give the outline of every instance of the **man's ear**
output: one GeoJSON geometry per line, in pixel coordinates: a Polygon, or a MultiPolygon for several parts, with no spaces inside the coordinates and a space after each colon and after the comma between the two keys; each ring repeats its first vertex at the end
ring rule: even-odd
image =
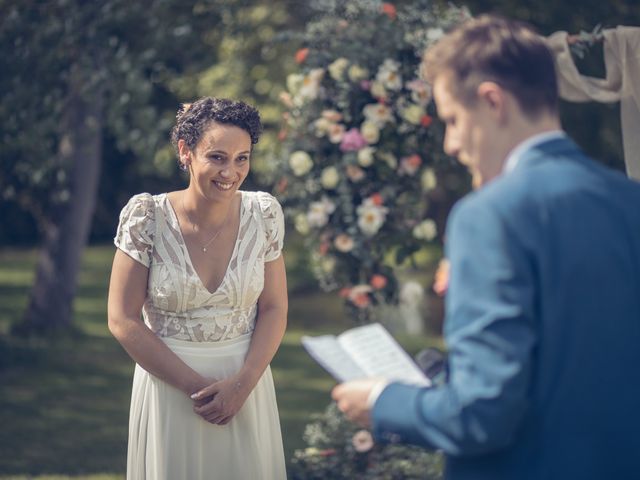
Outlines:
{"type": "Polygon", "coordinates": [[[494,115],[497,121],[502,124],[507,121],[507,106],[508,100],[506,97],[506,91],[497,83],[489,81],[485,81],[480,84],[477,89],[477,96],[480,102],[484,104],[490,113],[494,115]]]}

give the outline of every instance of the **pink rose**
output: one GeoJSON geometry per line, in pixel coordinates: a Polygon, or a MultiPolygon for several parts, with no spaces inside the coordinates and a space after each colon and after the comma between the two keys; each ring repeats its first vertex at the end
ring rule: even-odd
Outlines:
{"type": "Polygon", "coordinates": [[[360,453],[364,453],[372,449],[374,445],[373,437],[370,432],[366,430],[360,430],[355,433],[352,439],[352,443],[356,451],[360,453]]]}
{"type": "Polygon", "coordinates": [[[365,139],[357,128],[352,128],[345,133],[342,139],[340,146],[340,150],[344,152],[353,151],[357,151],[369,145],[365,139]]]}

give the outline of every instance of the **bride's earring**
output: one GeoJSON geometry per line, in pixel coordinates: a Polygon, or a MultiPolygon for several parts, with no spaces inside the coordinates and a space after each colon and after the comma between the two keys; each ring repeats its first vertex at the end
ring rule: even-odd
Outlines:
{"type": "Polygon", "coordinates": [[[187,154],[182,160],[179,167],[182,171],[186,172],[188,170],[188,166],[187,162],[189,158],[189,157],[187,154]]]}

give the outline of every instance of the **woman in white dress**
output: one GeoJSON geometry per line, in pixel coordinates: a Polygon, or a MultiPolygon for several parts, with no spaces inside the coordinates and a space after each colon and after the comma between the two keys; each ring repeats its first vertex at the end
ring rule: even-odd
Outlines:
{"type": "Polygon", "coordinates": [[[247,192],[238,190],[249,172],[252,147],[257,142],[262,128],[258,112],[244,103],[206,97],[180,109],[172,135],[182,169],[190,173],[187,189],[153,196],[145,193],[134,196],[123,209],[114,243],[116,247],[109,290],[108,315],[110,330],[136,363],[130,413],[127,478],[131,480],[254,479],[285,479],[286,474],[277,406],[269,364],[280,343],[285,330],[288,305],[285,268],[281,252],[284,233],[283,211],[273,196],[263,192],[247,192]]]}

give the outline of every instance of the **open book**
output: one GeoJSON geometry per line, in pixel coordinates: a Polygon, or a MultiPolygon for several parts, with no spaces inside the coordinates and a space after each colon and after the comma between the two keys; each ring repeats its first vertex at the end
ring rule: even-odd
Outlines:
{"type": "Polygon", "coordinates": [[[326,335],[314,337],[302,336],[302,344],[311,356],[335,378],[341,382],[360,378],[373,377],[379,377],[387,379],[426,386],[432,384],[417,365],[382,325],[376,323],[364,326],[352,328],[337,336],[331,335],[326,335]]]}

